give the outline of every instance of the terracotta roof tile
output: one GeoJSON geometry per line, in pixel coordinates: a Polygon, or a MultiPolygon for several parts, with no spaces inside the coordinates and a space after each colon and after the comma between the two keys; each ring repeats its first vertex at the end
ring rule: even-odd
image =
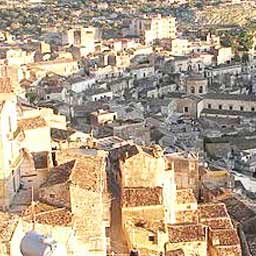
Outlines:
{"type": "Polygon", "coordinates": [[[231,220],[232,219],[226,218],[216,218],[218,219],[213,219],[202,221],[201,223],[211,228],[212,229],[226,229],[233,228],[233,226],[231,220]]]}
{"type": "Polygon", "coordinates": [[[8,213],[4,212],[0,212],[0,242],[9,241],[11,240],[12,236],[13,233],[15,229],[18,222],[18,219],[14,216],[8,213]]]}
{"type": "Polygon", "coordinates": [[[182,249],[178,249],[176,250],[168,251],[166,252],[166,256],[185,256],[185,254],[183,250],[182,249]]]}
{"type": "Polygon", "coordinates": [[[204,228],[204,226],[200,224],[195,224],[197,225],[170,225],[168,226],[169,240],[172,243],[188,242],[197,241],[201,241],[205,240],[206,234],[204,228]]]}
{"type": "Polygon", "coordinates": [[[227,229],[223,230],[223,229],[221,230],[213,230],[210,232],[210,236],[212,241],[212,244],[216,246],[227,246],[236,245],[240,245],[240,241],[236,230],[234,229],[227,229]]]}
{"type": "Polygon", "coordinates": [[[185,204],[196,203],[197,201],[192,190],[193,189],[180,189],[182,190],[177,190],[176,196],[176,200],[177,204],[185,204]]]}
{"type": "Polygon", "coordinates": [[[10,78],[5,77],[1,77],[3,78],[0,78],[0,93],[12,93],[13,91],[10,80],[10,78]]]}
{"type": "MultiPolygon", "coordinates": [[[[72,220],[72,216],[71,212],[67,209],[65,208],[61,208],[57,207],[47,204],[41,202],[37,202],[34,207],[36,223],[44,224],[54,226],[67,226],[71,225],[72,220]]],[[[29,206],[25,211],[23,215],[25,220],[30,221],[32,221],[32,206],[29,206]]]]}
{"type": "Polygon", "coordinates": [[[47,125],[46,121],[41,117],[39,116],[37,117],[36,117],[24,119],[19,120],[18,124],[19,124],[20,127],[24,130],[28,130],[32,129],[41,128],[47,126],[47,125]]]}
{"type": "Polygon", "coordinates": [[[204,204],[199,206],[199,215],[201,220],[211,219],[218,218],[228,218],[229,216],[227,212],[225,204],[221,203],[216,203],[211,204],[204,204]]]}
{"type": "Polygon", "coordinates": [[[72,149],[70,150],[63,150],[57,154],[57,161],[62,163],[66,163],[68,161],[76,160],[75,166],[73,169],[69,179],[73,185],[79,186],[79,187],[87,190],[96,191],[100,191],[103,177],[104,173],[105,163],[105,155],[100,153],[97,151],[93,152],[96,154],[91,155],[87,154],[87,151],[83,149],[72,149]]]}
{"type": "Polygon", "coordinates": [[[176,224],[193,223],[198,223],[198,211],[196,210],[188,210],[184,211],[177,211],[176,214],[176,224]]]}
{"type": "Polygon", "coordinates": [[[225,247],[218,247],[216,248],[218,255],[223,255],[227,256],[225,255],[236,256],[241,256],[242,254],[241,247],[239,246],[235,246],[229,247],[223,246],[225,247]]]}
{"type": "Polygon", "coordinates": [[[123,201],[123,206],[126,207],[151,206],[149,205],[161,205],[162,203],[162,188],[160,187],[125,187],[123,191],[122,199],[123,201]]]}

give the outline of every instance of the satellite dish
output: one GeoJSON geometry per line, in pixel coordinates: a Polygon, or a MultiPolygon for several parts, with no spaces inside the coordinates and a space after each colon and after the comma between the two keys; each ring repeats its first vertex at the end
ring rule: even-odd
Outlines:
{"type": "Polygon", "coordinates": [[[21,242],[20,247],[21,254],[24,256],[39,256],[37,255],[44,256],[67,256],[67,253],[65,247],[59,243],[49,236],[46,236],[38,233],[34,231],[30,231],[26,233],[21,242]]]}

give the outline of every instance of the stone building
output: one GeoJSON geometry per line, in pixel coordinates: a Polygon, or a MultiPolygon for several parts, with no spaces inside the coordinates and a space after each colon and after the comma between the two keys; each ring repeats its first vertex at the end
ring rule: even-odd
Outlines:
{"type": "Polygon", "coordinates": [[[163,191],[161,187],[139,187],[135,188],[128,187],[130,188],[124,188],[122,200],[123,204],[122,211],[122,223],[124,227],[125,233],[128,240],[128,246],[131,248],[137,247],[142,255],[149,255],[146,253],[155,253],[152,255],[156,255],[163,251],[164,245],[168,238],[167,230],[165,223],[165,208],[163,204],[163,191]]]}
{"type": "Polygon", "coordinates": [[[22,163],[24,158],[21,144],[24,138],[24,136],[21,130],[18,125],[16,108],[16,104],[17,100],[15,96],[10,96],[9,98],[4,100],[0,101],[0,171],[1,169],[0,184],[1,189],[0,192],[0,208],[8,208],[12,202],[15,195],[18,191],[20,187],[20,183],[21,177],[20,167],[22,163]]]}
{"type": "Polygon", "coordinates": [[[206,94],[208,91],[208,82],[206,78],[204,78],[201,74],[195,73],[191,73],[186,79],[186,85],[185,83],[186,92],[187,94],[200,95],[206,94]]]}
{"type": "Polygon", "coordinates": [[[168,227],[169,241],[166,246],[166,251],[172,251],[182,249],[185,255],[191,255],[195,254],[201,256],[207,256],[207,227],[201,224],[191,224],[187,225],[169,225],[168,227]]]}
{"type": "Polygon", "coordinates": [[[108,196],[106,187],[105,166],[105,159],[106,155],[103,151],[74,149],[68,149],[57,152],[57,161],[60,165],[51,170],[51,171],[46,182],[41,186],[40,193],[40,200],[48,204],[69,209],[72,213],[72,221],[76,232],[77,250],[81,252],[88,251],[91,255],[96,256],[105,255],[107,248],[106,228],[109,227],[109,217],[107,213],[109,203],[105,200],[108,196]]]}
{"type": "Polygon", "coordinates": [[[166,163],[163,154],[162,149],[158,146],[154,146],[150,148],[142,147],[135,145],[128,145],[123,147],[118,150],[117,154],[119,154],[120,174],[120,178],[122,177],[121,183],[123,187],[154,186],[162,186],[164,169],[166,169],[166,163]],[[138,166],[140,167],[140,171],[138,173],[138,166]]]}
{"type": "Polygon", "coordinates": [[[109,123],[111,123],[117,119],[117,113],[107,110],[99,109],[98,111],[94,112],[91,113],[90,118],[90,122],[92,126],[96,126],[105,125],[109,123]]]}
{"type": "Polygon", "coordinates": [[[186,157],[186,156],[181,155],[177,154],[170,154],[166,156],[168,166],[174,170],[175,174],[175,181],[177,189],[192,189],[197,199],[199,195],[200,184],[199,167],[198,159],[194,156],[191,155],[186,157]]]}
{"type": "Polygon", "coordinates": [[[28,118],[18,120],[19,121],[19,127],[21,128],[25,135],[25,139],[23,143],[23,147],[27,149],[30,152],[39,152],[46,151],[50,152],[51,150],[51,145],[50,128],[47,124],[43,117],[39,116],[28,118]]]}

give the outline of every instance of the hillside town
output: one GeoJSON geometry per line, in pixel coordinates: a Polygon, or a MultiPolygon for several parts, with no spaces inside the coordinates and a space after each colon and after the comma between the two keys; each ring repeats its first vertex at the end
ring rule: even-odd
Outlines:
{"type": "Polygon", "coordinates": [[[233,256],[256,256],[256,18],[256,2],[244,0],[155,0],[107,0],[0,0],[0,7],[0,256],[233,256]]]}

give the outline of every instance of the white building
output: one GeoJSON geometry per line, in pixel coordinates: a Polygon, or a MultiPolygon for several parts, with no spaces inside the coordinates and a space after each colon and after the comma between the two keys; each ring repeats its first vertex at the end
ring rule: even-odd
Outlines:
{"type": "Polygon", "coordinates": [[[12,202],[13,198],[18,191],[20,186],[20,166],[23,161],[23,154],[21,150],[21,142],[23,138],[21,131],[18,126],[17,120],[16,103],[16,96],[10,96],[10,98],[0,102],[0,208],[8,208],[12,202]]]}
{"type": "Polygon", "coordinates": [[[131,34],[141,36],[144,42],[144,43],[148,45],[153,43],[156,39],[170,38],[172,39],[176,37],[176,31],[175,18],[170,16],[161,16],[159,13],[158,15],[154,15],[146,16],[142,18],[134,19],[131,21],[130,28],[130,32],[131,34]]]}

